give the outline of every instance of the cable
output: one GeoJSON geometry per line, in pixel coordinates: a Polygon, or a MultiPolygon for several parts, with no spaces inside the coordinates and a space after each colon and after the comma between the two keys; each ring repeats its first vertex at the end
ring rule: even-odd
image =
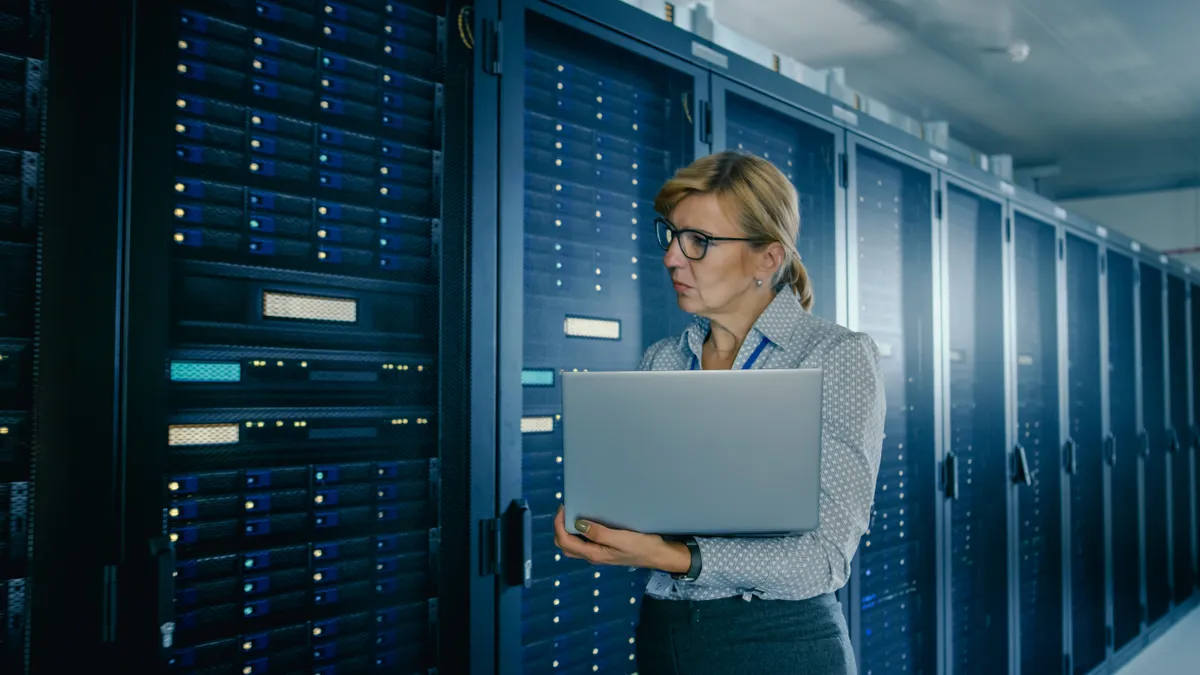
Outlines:
{"type": "Polygon", "coordinates": [[[460,38],[464,45],[468,49],[473,50],[475,41],[470,26],[470,19],[466,17],[471,13],[472,8],[469,4],[461,8],[457,16],[457,25],[460,38]]]}

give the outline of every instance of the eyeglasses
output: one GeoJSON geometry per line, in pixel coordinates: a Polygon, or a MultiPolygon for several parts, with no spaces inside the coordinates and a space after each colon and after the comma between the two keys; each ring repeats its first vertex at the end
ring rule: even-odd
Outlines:
{"type": "Polygon", "coordinates": [[[695,261],[701,260],[706,254],[711,243],[715,241],[735,241],[754,242],[759,240],[754,238],[714,237],[693,229],[678,229],[662,216],[655,219],[657,239],[660,246],[664,251],[668,250],[673,242],[678,239],[681,252],[689,259],[695,261]]]}

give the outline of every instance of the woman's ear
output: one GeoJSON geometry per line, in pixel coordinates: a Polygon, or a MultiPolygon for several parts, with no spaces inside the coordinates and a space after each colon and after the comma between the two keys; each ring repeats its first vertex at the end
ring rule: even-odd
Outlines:
{"type": "Polygon", "coordinates": [[[765,279],[771,279],[778,269],[783,265],[785,258],[785,251],[782,245],[777,242],[773,242],[762,250],[759,256],[759,273],[764,275],[765,279]]]}

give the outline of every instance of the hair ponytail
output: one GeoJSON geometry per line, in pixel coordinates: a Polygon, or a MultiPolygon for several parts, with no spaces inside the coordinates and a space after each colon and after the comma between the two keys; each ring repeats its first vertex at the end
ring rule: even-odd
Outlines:
{"type": "Polygon", "coordinates": [[[811,310],[814,298],[811,284],[807,270],[794,246],[785,246],[786,256],[783,264],[778,272],[778,281],[775,286],[778,292],[786,287],[797,297],[802,307],[807,311],[811,310]]]}

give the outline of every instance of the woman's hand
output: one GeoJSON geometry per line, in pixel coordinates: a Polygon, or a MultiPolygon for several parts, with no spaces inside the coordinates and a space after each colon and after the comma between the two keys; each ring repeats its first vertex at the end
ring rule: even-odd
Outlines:
{"type": "Polygon", "coordinates": [[[662,571],[674,574],[685,574],[691,566],[691,555],[685,544],[665,541],[662,537],[608,528],[598,524],[585,521],[577,521],[576,530],[582,532],[578,537],[566,530],[564,510],[561,506],[555,519],[555,543],[568,558],[588,560],[591,564],[642,568],[662,571]]]}

